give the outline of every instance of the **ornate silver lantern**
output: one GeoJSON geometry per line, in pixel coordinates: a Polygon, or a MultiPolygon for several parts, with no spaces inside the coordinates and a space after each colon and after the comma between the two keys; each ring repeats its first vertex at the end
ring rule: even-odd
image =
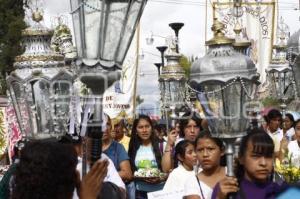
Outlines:
{"type": "Polygon", "coordinates": [[[272,59],[268,68],[267,70],[266,68],[267,78],[270,83],[270,91],[271,95],[275,97],[281,101],[282,102],[281,109],[282,107],[283,116],[285,116],[285,110],[286,106],[285,101],[293,97],[293,86],[294,81],[293,78],[292,69],[289,64],[288,60],[286,60],[287,54],[287,46],[284,42],[285,38],[281,34],[280,39],[281,41],[276,45],[273,46],[273,50],[272,59]]]}
{"type": "Polygon", "coordinates": [[[75,38],[78,55],[76,62],[76,64],[79,68],[79,78],[87,87],[91,89],[94,99],[95,97],[94,121],[101,121],[102,103],[102,95],[107,88],[120,78],[120,70],[133,37],[138,23],[141,16],[147,0],[70,0],[74,28],[75,38]]]}
{"type": "Polygon", "coordinates": [[[293,34],[288,40],[287,44],[288,48],[288,60],[293,72],[296,89],[296,96],[299,100],[300,94],[300,58],[299,54],[300,50],[300,46],[299,42],[300,38],[300,30],[299,30],[293,34]]]}
{"type": "Polygon", "coordinates": [[[171,111],[171,117],[173,127],[175,124],[175,120],[177,116],[174,109],[179,109],[185,105],[185,97],[186,79],[184,71],[179,62],[181,55],[178,53],[176,53],[176,45],[169,47],[171,48],[165,57],[166,57],[167,61],[167,65],[163,67],[161,74],[159,78],[161,95],[163,113],[167,122],[167,132],[169,127],[168,120],[169,122],[169,108],[171,111]]]}
{"type": "Polygon", "coordinates": [[[181,55],[175,52],[176,48],[174,48],[168,52],[166,56],[167,61],[167,65],[163,67],[162,66],[162,71],[159,79],[160,83],[160,87],[162,99],[165,108],[170,108],[170,106],[174,106],[179,108],[180,106],[184,105],[185,101],[185,89],[186,79],[184,71],[179,62],[181,55]]]}
{"type": "Polygon", "coordinates": [[[9,91],[16,113],[20,129],[23,137],[31,139],[40,139],[60,136],[67,132],[67,124],[69,117],[69,105],[72,86],[73,76],[64,65],[64,57],[51,50],[50,45],[51,38],[53,31],[47,29],[39,23],[43,17],[39,11],[33,12],[33,20],[37,23],[23,31],[23,43],[25,47],[25,51],[22,55],[15,57],[14,70],[7,79],[9,87],[9,91]]]}
{"type": "Polygon", "coordinates": [[[249,57],[235,51],[232,45],[234,40],[226,37],[222,31],[224,30],[224,25],[215,19],[212,28],[214,34],[214,38],[206,42],[209,47],[208,53],[202,58],[195,61],[192,65],[189,84],[196,93],[199,100],[203,108],[204,113],[209,124],[209,128],[212,135],[224,139],[226,142],[226,149],[228,172],[228,176],[234,176],[232,163],[234,150],[233,145],[235,138],[244,136],[249,125],[249,121],[246,112],[247,103],[251,101],[255,93],[259,75],[256,73],[256,69],[254,64],[249,57]]]}

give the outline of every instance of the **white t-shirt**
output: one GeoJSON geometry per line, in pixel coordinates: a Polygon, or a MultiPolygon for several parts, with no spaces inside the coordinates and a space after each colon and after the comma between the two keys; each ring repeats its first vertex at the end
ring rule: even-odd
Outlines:
{"type": "MultiPolygon", "coordinates": [[[[107,175],[104,180],[104,182],[111,182],[118,186],[119,187],[125,190],[125,185],[122,180],[117,171],[112,161],[106,154],[102,153],[101,156],[101,160],[105,160],[106,159],[109,161],[107,175]]],[[[82,159],[80,158],[78,158],[78,162],[77,167],[76,169],[79,171],[80,175],[80,179],[82,179],[82,159]]],[[[78,199],[78,197],[75,190],[73,195],[73,199],[78,199]]],[[[89,165],[88,164],[87,167],[87,173],[90,169],[89,165]]]]}
{"type": "Polygon", "coordinates": [[[298,166],[299,168],[300,164],[300,148],[298,144],[297,140],[293,140],[295,141],[290,141],[288,145],[288,150],[290,155],[292,155],[292,156],[291,160],[293,165],[296,166],[298,166]]]}
{"type": "MultiPolygon", "coordinates": [[[[200,185],[203,193],[204,198],[206,199],[210,199],[212,195],[213,189],[203,182],[204,181],[199,180],[200,185]]],[[[202,194],[200,196],[202,199],[202,194]]],[[[199,184],[198,187],[200,190],[199,184]]]]}
{"type": "MultiPolygon", "coordinates": [[[[291,141],[293,136],[295,133],[295,131],[293,127],[290,127],[292,128],[288,129],[285,135],[286,136],[287,136],[289,141],[291,141]]],[[[283,135],[283,130],[281,130],[282,132],[283,135]]]]}
{"type": "Polygon", "coordinates": [[[269,129],[267,131],[268,134],[272,139],[274,143],[274,152],[278,152],[280,149],[280,143],[283,137],[283,131],[282,133],[281,129],[277,129],[277,131],[271,133],[269,129]]]}
{"type": "Polygon", "coordinates": [[[200,197],[200,191],[195,173],[194,171],[188,171],[181,165],[180,165],[170,173],[168,178],[165,184],[164,189],[165,190],[171,191],[174,190],[180,190],[178,191],[184,190],[184,196],[191,195],[199,195],[200,197]]]}

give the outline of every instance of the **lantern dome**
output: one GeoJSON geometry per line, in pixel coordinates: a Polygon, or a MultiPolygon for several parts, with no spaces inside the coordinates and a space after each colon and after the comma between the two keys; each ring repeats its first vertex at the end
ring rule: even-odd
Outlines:
{"type": "Polygon", "coordinates": [[[238,52],[234,50],[233,46],[234,40],[226,37],[222,31],[225,26],[216,20],[212,28],[214,32],[214,38],[206,42],[209,47],[208,53],[203,57],[197,60],[193,63],[191,68],[190,83],[192,87],[198,87],[194,84],[200,84],[204,82],[211,81],[215,81],[226,82],[233,79],[238,76],[244,79],[248,79],[249,80],[258,78],[257,70],[251,58],[238,52]]]}

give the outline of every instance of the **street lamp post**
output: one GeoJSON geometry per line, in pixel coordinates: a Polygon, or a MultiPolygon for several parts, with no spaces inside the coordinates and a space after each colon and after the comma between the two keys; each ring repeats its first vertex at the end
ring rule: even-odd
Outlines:
{"type": "Polygon", "coordinates": [[[158,77],[160,77],[160,69],[162,65],[162,63],[155,63],[153,64],[157,67],[158,73],[158,77]]]}
{"type": "Polygon", "coordinates": [[[259,75],[257,75],[255,66],[250,58],[234,50],[232,45],[233,39],[226,38],[223,32],[225,26],[214,18],[214,23],[212,27],[214,34],[214,38],[206,42],[209,47],[208,53],[202,58],[195,61],[192,65],[190,79],[190,86],[197,94],[197,96],[203,108],[204,113],[209,124],[210,131],[213,136],[221,138],[226,142],[227,174],[229,176],[234,176],[233,165],[234,143],[236,138],[244,136],[249,125],[249,121],[244,109],[245,105],[252,100],[254,96],[259,75]]]}
{"type": "Polygon", "coordinates": [[[161,54],[161,59],[162,63],[161,64],[163,68],[164,66],[164,57],[165,51],[166,51],[168,47],[166,46],[160,46],[156,47],[157,49],[157,51],[158,49],[161,54]]]}
{"type": "Polygon", "coordinates": [[[184,25],[184,23],[170,23],[169,26],[174,30],[176,38],[176,52],[179,53],[179,44],[178,46],[179,40],[179,31],[184,25]]]}

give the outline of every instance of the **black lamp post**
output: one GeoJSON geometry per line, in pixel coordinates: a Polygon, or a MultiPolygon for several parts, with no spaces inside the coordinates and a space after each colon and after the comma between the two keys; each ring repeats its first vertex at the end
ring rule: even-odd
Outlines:
{"type": "Polygon", "coordinates": [[[178,43],[179,39],[178,34],[179,36],[179,31],[184,25],[184,23],[170,23],[169,26],[174,30],[176,38],[176,52],[179,53],[179,48],[178,43]]]}
{"type": "Polygon", "coordinates": [[[162,62],[161,63],[163,68],[164,66],[164,54],[165,52],[168,47],[166,46],[157,46],[159,47],[155,47],[160,51],[161,55],[161,58],[162,62]]]}
{"type": "Polygon", "coordinates": [[[162,63],[155,63],[153,64],[157,67],[158,73],[158,78],[160,75],[160,69],[162,65],[162,63]]]}

